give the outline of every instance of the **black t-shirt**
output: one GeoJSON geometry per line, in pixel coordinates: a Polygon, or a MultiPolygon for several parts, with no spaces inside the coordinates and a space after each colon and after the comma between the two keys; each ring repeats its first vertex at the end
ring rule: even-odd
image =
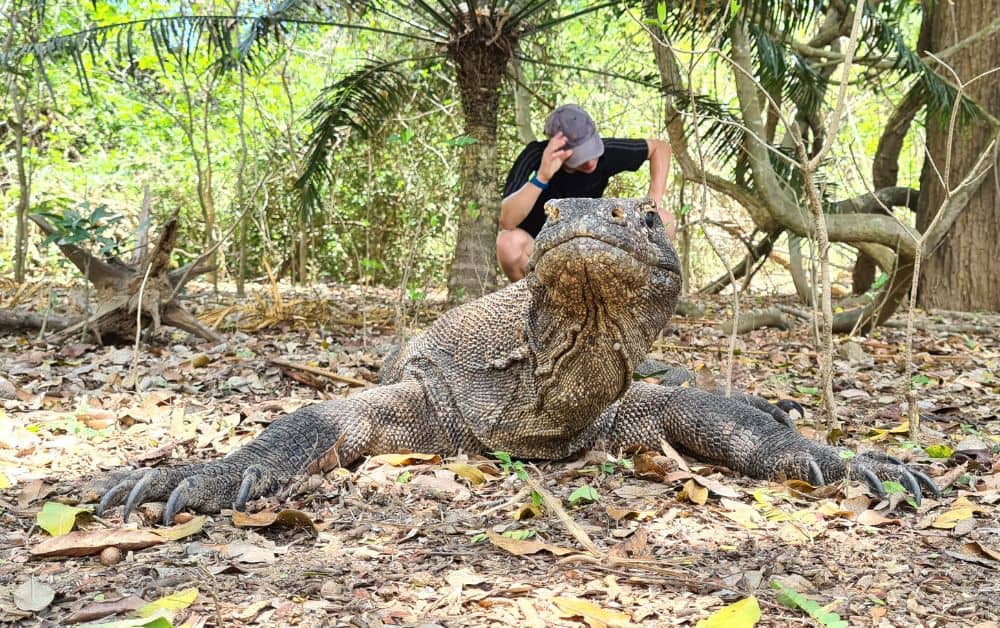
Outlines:
{"type": "MultiPolygon", "coordinates": [[[[645,139],[604,138],[605,153],[599,158],[597,168],[591,173],[558,171],[549,182],[549,188],[543,191],[527,216],[518,226],[536,238],[545,221],[544,205],[549,199],[570,198],[600,198],[607,187],[610,177],[623,171],[636,171],[648,158],[649,148],[645,139]]],[[[508,175],[504,188],[503,197],[510,195],[522,187],[538,169],[547,141],[535,141],[525,147],[515,161],[508,175]]]]}

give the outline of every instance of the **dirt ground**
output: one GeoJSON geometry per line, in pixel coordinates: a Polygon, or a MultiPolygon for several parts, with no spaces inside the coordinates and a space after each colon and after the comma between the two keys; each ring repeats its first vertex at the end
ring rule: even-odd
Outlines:
{"type": "MultiPolygon", "coordinates": [[[[900,493],[879,500],[858,483],[813,489],[801,483],[771,484],[691,462],[687,473],[672,452],[591,452],[572,461],[507,463],[494,457],[387,456],[297,482],[281,495],[253,503],[254,517],[236,517],[230,512],[187,520],[181,538],[149,537],[163,506],[147,505],[123,527],[119,508],[105,518],[77,516],[77,529],[55,551],[38,518],[46,503],[77,504],[87,481],[125,465],[163,465],[222,456],[250,439],[274,419],[303,404],[374,385],[379,364],[402,330],[417,331],[441,312],[441,300],[403,301],[392,291],[348,286],[275,293],[262,287],[244,302],[200,287],[190,299],[192,309],[227,333],[230,342],[215,348],[169,330],[139,346],[101,347],[79,342],[50,344],[31,333],[0,336],[0,622],[55,627],[78,621],[133,621],[117,625],[256,626],[691,626],[726,608],[734,615],[714,625],[738,625],[750,599],[760,608],[760,626],[836,625],[833,613],[850,626],[997,626],[1000,615],[1000,344],[1000,316],[919,313],[912,378],[903,373],[904,329],[889,326],[870,337],[837,338],[835,391],[842,426],[833,436],[853,450],[884,449],[930,474],[946,491],[913,507],[900,493]],[[919,447],[907,432],[903,402],[910,383],[917,388],[923,431],[919,447]],[[127,618],[156,600],[172,617],[167,624],[127,618]],[[126,549],[132,533],[155,539],[142,549],[126,549]],[[775,581],[798,594],[799,608],[777,593],[775,581]],[[72,555],[109,546],[126,548],[119,554],[72,555]]],[[[793,398],[807,408],[799,429],[819,439],[830,434],[815,423],[822,407],[815,389],[818,367],[809,325],[800,322],[792,330],[760,329],[737,338],[733,384],[771,399],[793,398]]],[[[708,299],[696,318],[679,318],[654,346],[654,354],[697,371],[701,382],[723,382],[729,339],[713,326],[729,316],[726,301],[708,299]]],[[[763,300],[741,303],[743,310],[772,304],[763,300]]],[[[14,294],[0,290],[0,305],[10,305],[14,294]]]]}

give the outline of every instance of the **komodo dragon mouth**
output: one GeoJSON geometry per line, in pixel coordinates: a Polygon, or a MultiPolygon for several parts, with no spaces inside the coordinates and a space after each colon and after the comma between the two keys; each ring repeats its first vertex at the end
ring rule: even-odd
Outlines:
{"type": "Polygon", "coordinates": [[[575,234],[569,233],[551,243],[538,253],[535,260],[536,264],[547,254],[568,245],[579,250],[590,248],[596,251],[617,251],[623,256],[631,257],[643,265],[669,272],[680,274],[679,262],[674,258],[660,257],[654,258],[650,255],[643,254],[643,252],[625,248],[620,241],[594,234],[582,233],[575,234]],[[594,243],[594,246],[587,246],[587,242],[594,243]]]}

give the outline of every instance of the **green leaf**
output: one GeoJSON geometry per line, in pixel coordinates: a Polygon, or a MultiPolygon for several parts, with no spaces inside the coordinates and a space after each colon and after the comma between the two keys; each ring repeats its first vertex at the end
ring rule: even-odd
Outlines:
{"type": "Polygon", "coordinates": [[[198,588],[193,588],[184,589],[156,600],[136,610],[135,614],[141,617],[151,618],[155,616],[171,615],[190,606],[197,599],[198,593],[198,588]]]}
{"type": "Polygon", "coordinates": [[[818,389],[814,387],[802,386],[796,386],[796,391],[802,394],[816,395],[819,393],[818,389]]]}
{"type": "Polygon", "coordinates": [[[950,458],[954,453],[952,448],[945,444],[936,444],[930,445],[925,449],[926,454],[931,458],[944,459],[950,458]]]}
{"type": "Polygon", "coordinates": [[[822,625],[831,628],[847,628],[848,622],[842,619],[835,613],[823,609],[819,603],[804,596],[793,589],[787,587],[777,580],[772,580],[770,585],[777,593],[776,597],[779,603],[790,608],[802,610],[822,625]]]}
{"type": "Polygon", "coordinates": [[[396,479],[396,483],[403,484],[408,482],[411,478],[411,471],[404,471],[398,475],[396,479]]]}
{"type": "Polygon", "coordinates": [[[85,508],[75,507],[56,502],[46,502],[36,517],[37,524],[52,536],[61,536],[69,533],[74,528],[78,516],[84,513],[90,514],[89,510],[85,508]]]}
{"type": "Polygon", "coordinates": [[[579,487],[572,492],[569,497],[569,500],[572,505],[577,505],[581,503],[588,503],[597,501],[600,497],[597,491],[589,485],[584,485],[579,487]]]}
{"type": "Polygon", "coordinates": [[[886,494],[889,495],[900,493],[904,493],[905,489],[901,483],[893,481],[883,481],[883,488],[886,494]]]}
{"type": "Polygon", "coordinates": [[[755,626],[761,617],[759,604],[754,596],[750,596],[739,601],[724,607],[715,612],[706,619],[700,620],[697,624],[697,628],[749,628],[755,626]]]}
{"type": "Polygon", "coordinates": [[[473,144],[477,143],[477,139],[472,137],[464,136],[460,136],[447,140],[445,143],[450,146],[458,147],[462,147],[473,144]]]}
{"type": "Polygon", "coordinates": [[[665,2],[662,1],[657,3],[657,15],[660,26],[666,23],[667,10],[665,2]]]}
{"type": "Polygon", "coordinates": [[[502,536],[513,539],[518,540],[527,540],[535,535],[535,530],[525,529],[523,530],[511,530],[503,532],[502,536]]]}
{"type": "Polygon", "coordinates": [[[922,374],[916,374],[912,376],[911,380],[914,385],[921,386],[925,386],[933,383],[933,380],[927,376],[922,374]]]}

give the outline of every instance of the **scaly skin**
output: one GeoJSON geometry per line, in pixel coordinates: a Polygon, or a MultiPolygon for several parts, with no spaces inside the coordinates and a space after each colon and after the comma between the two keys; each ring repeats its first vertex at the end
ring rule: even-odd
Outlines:
{"type": "Polygon", "coordinates": [[[835,449],[802,438],[781,409],[748,394],[733,398],[694,389],[632,382],[632,373],[672,315],[681,284],[678,261],[652,204],[644,200],[608,199],[566,199],[548,204],[548,221],[537,239],[528,277],[504,289],[445,313],[434,325],[399,350],[382,369],[383,386],[340,399],[304,407],[271,424],[256,441],[220,460],[168,469],[145,469],[114,474],[105,483],[99,512],[125,502],[125,518],[142,501],[166,500],[165,524],[183,508],[212,512],[231,506],[242,510],[250,499],[272,492],[296,475],[312,469],[351,464],[361,456],[405,449],[443,453],[502,450],[521,458],[560,459],[604,442],[617,449],[639,444],[658,449],[661,438],[702,459],[727,466],[748,476],[770,479],[798,478],[817,484],[856,474],[881,491],[879,478],[899,480],[919,499],[921,485],[936,491],[932,480],[892,459],[864,454],[847,461],[835,449]]]}

